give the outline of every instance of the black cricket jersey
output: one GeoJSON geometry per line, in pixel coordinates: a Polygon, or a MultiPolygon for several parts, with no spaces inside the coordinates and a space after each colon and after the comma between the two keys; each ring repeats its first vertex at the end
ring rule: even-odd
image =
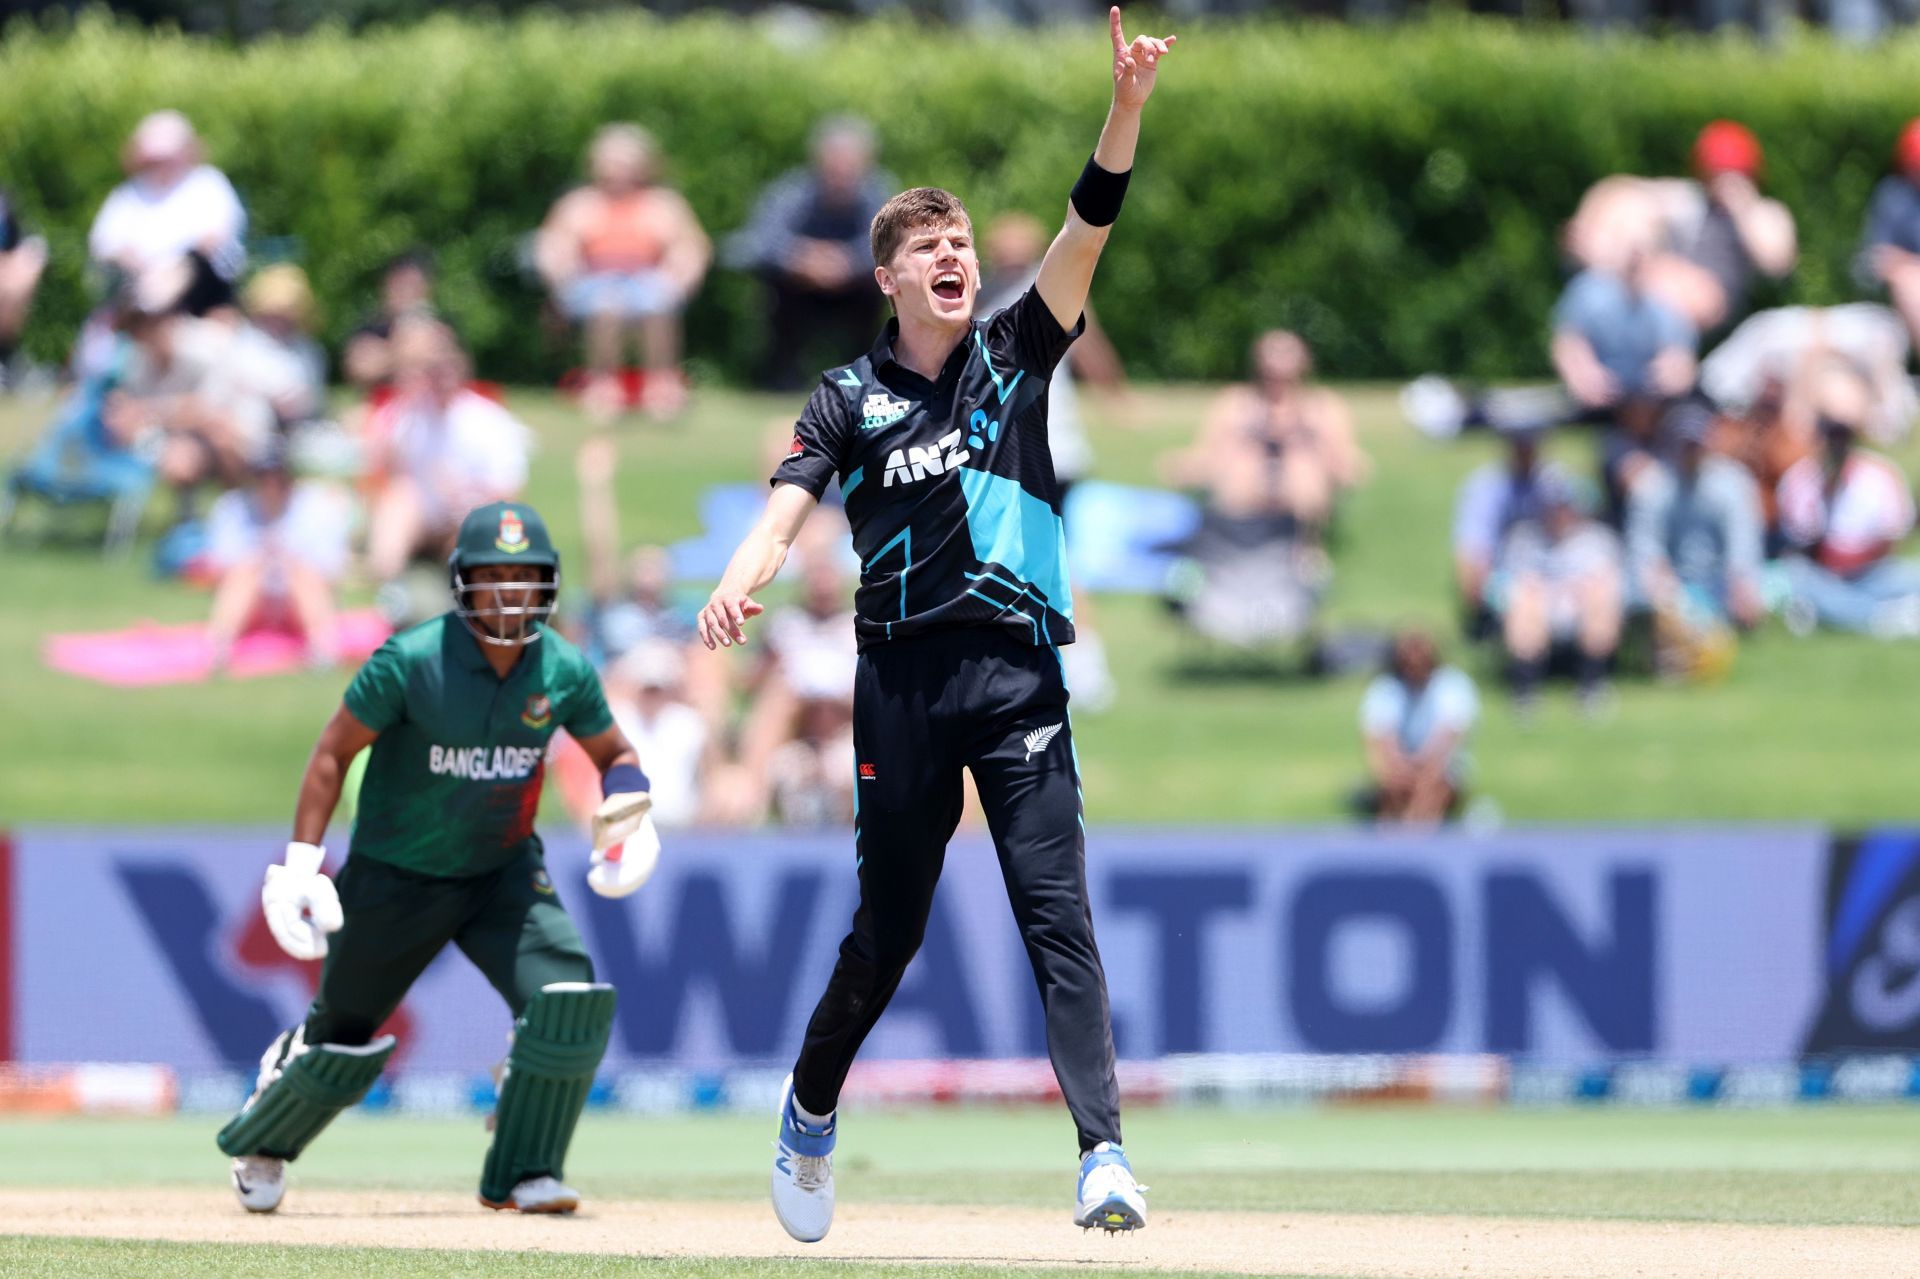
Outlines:
{"type": "Polygon", "coordinates": [[[999,627],[1035,646],[1070,643],[1074,638],[1060,499],[1046,436],[1048,379],[1085,323],[1064,331],[1034,288],[989,320],[977,320],[933,383],[893,359],[898,320],[891,320],[871,351],[850,365],[826,371],[797,423],[789,454],[771,478],[820,496],[837,474],[862,571],[856,599],[856,632],[861,647],[936,631],[977,626],[999,627]]]}

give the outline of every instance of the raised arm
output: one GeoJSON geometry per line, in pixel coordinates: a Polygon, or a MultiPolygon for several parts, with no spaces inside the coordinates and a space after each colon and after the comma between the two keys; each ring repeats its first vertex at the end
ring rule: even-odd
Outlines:
{"type": "Polygon", "coordinates": [[[819,499],[798,485],[783,483],[774,486],[760,520],[735,551],[718,586],[698,616],[698,635],[708,649],[745,643],[744,622],[764,611],[764,606],[750,598],[775,579],[794,541],[819,499]]]}
{"type": "Polygon", "coordinates": [[[1095,268],[1119,209],[1133,164],[1142,110],[1155,85],[1159,60],[1167,54],[1176,37],[1157,38],[1139,35],[1129,44],[1123,34],[1119,7],[1109,11],[1114,83],[1112,105],[1093,156],[1074,189],[1065,223],[1044,257],[1035,287],[1062,329],[1073,330],[1085,306],[1095,268]]]}

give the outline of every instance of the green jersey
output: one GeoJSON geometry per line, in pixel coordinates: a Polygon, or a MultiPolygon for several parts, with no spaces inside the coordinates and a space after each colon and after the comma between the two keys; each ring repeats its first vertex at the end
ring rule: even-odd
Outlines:
{"type": "Polygon", "coordinates": [[[533,825],[543,783],[547,743],[561,727],[578,739],[598,735],[614,725],[597,675],[577,648],[550,628],[528,647],[503,679],[493,672],[479,643],[453,613],[399,631],[368,659],[343,696],[347,711],[377,733],[362,786],[349,852],[434,876],[470,876],[493,870],[538,844],[533,825]]]}

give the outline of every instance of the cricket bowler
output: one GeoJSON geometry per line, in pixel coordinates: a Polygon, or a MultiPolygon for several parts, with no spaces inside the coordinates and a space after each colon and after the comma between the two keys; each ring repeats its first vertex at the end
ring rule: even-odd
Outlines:
{"type": "Polygon", "coordinates": [[[980,273],[967,209],[954,194],[920,187],[896,195],[873,219],[874,276],[895,314],[868,354],[824,373],[801,415],[761,520],[739,547],[698,621],[707,646],[745,644],[744,624],[764,610],[752,597],[772,580],[825,487],[836,475],[862,570],[856,605],[859,658],[855,689],[857,909],[783,1095],[771,1188],[776,1217],[795,1240],[820,1241],[831,1227],[837,1101],[855,1054],[894,993],[922,939],[947,845],[962,812],[962,769],[972,772],[1043,1002],[1050,1057],[1078,1134],[1081,1157],[1074,1222],[1115,1232],[1143,1227],[1147,1208],[1122,1148],[1108,994],[1088,908],[1080,789],[1058,647],[1074,639],[1059,495],[1047,439],[1047,380],[1081,329],[1091,279],[1128,185],[1143,108],[1174,37],[1124,39],[1119,9],[1110,10],[1113,92],[1110,114],[1032,289],[989,321],[973,319],[980,273]]]}
{"type": "Polygon", "coordinates": [[[307,762],[284,864],[269,866],[261,896],[265,917],[280,947],[297,959],[326,961],[307,1017],[267,1048],[254,1094],[218,1136],[240,1203],[251,1212],[272,1212],[284,1197],[284,1170],[337,1114],[363,1097],[395,1048],[394,1037],[375,1033],[447,943],[456,944],[504,998],[515,1020],[478,1196],[485,1207],[536,1213],[571,1213],[580,1197],[562,1182],[564,1158],[614,1021],[615,991],[595,978],[580,936],[556,895],[534,827],[550,737],[564,727],[599,768],[606,798],[594,818],[589,887],[606,897],[625,896],[646,881],[659,855],[647,779],[634,751],[613,721],[597,676],[580,651],[548,626],[559,588],[559,560],[541,516],[524,503],[500,502],[474,509],[463,519],[449,563],[453,610],[392,636],[360,669],[307,762]],[[339,887],[322,874],[324,836],[351,760],[372,746],[339,887]]]}

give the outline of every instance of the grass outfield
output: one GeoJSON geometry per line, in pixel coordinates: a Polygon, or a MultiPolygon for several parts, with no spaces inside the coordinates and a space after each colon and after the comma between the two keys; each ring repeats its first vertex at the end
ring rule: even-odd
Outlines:
{"type": "MultiPolygon", "coordinates": [[[[1831,1225],[1920,1226],[1920,1109],[1845,1107],[1740,1111],[1529,1110],[1374,1107],[1252,1111],[1135,1109],[1128,1117],[1128,1150],[1157,1210],[1424,1214],[1831,1225]]],[[[836,1170],[842,1202],[984,1204],[1067,1210],[1074,1170],[1071,1131],[1055,1109],[977,1109],[847,1115],[836,1170]]],[[[765,1193],[771,1121],[728,1115],[659,1118],[589,1115],[579,1130],[568,1166],[569,1180],[592,1199],[760,1201],[765,1193]]],[[[0,1186],[123,1188],[221,1185],[225,1163],[213,1146],[217,1116],[149,1120],[10,1120],[0,1124],[0,1186]]],[[[289,1196],[312,1189],[467,1192],[476,1180],[486,1137],[477,1120],[347,1115],[298,1162],[289,1196]]]]}
{"type": "MultiPolygon", "coordinates": [[[[1798,641],[1775,629],[1746,646],[1729,681],[1714,688],[1626,687],[1618,715],[1602,725],[1579,720],[1564,697],[1552,698],[1537,724],[1523,729],[1488,685],[1487,712],[1473,744],[1480,786],[1513,820],[1823,820],[1845,825],[1914,819],[1913,789],[1893,761],[1910,749],[1906,692],[1920,682],[1920,647],[1833,636],[1798,641]]],[[[344,686],[345,673],[151,690],[112,690],[43,671],[36,656],[42,633],[203,617],[205,596],[148,578],[143,559],[109,564],[88,551],[2,549],[16,614],[0,635],[0,697],[10,729],[0,740],[0,821],[121,822],[284,821],[310,742],[344,686]]],[[[1099,619],[1122,690],[1117,708],[1078,726],[1089,811],[1095,821],[1264,822],[1336,819],[1361,766],[1354,722],[1361,682],[1182,678],[1183,637],[1149,599],[1102,598],[1099,619]]],[[[1414,617],[1445,627],[1450,619],[1446,541],[1453,495],[1462,474],[1493,451],[1488,441],[1433,446],[1400,423],[1387,390],[1352,391],[1375,476],[1345,512],[1328,617],[1333,623],[1383,625],[1414,617]]],[[[769,428],[797,406],[788,398],[711,391],[675,429],[633,427],[622,436],[621,511],[627,538],[669,540],[694,533],[697,496],[707,485],[762,475],[769,428]]],[[[1187,439],[1208,393],[1204,388],[1143,389],[1130,423],[1098,432],[1103,477],[1152,483],[1154,456],[1187,439]]],[[[572,496],[572,449],[584,428],[567,406],[542,392],[512,398],[542,440],[529,498],[546,510],[571,564],[579,565],[572,496]]],[[[18,450],[47,409],[0,400],[0,456],[18,450]]],[[[1920,474],[1920,450],[1906,449],[1900,460],[1920,474]]]]}
{"type": "MultiPolygon", "coordinates": [[[[118,1279],[136,1273],[146,1279],[255,1279],[265,1275],[364,1277],[368,1279],[667,1279],[880,1279],[901,1274],[900,1263],[765,1259],[641,1258],[568,1253],[302,1247],[45,1238],[0,1238],[0,1272],[12,1276],[58,1276],[62,1279],[118,1279]]],[[[1005,1272],[1003,1267],[915,1262],[909,1272],[916,1279],[982,1279],[1005,1272]]],[[[1020,1268],[1021,1279],[1082,1279],[1094,1271],[1089,1268],[1020,1268]]],[[[1129,1269],[1125,1273],[1144,1279],[1209,1279],[1209,1272],[1129,1269]]]]}
{"type": "Polygon", "coordinates": [[[282,1218],[245,1218],[221,1190],[224,1162],[212,1146],[215,1116],[151,1120],[10,1120],[0,1124],[0,1203],[31,1195],[53,1222],[15,1216],[13,1229],[50,1237],[0,1237],[0,1272],[9,1275],[158,1275],[598,1276],[867,1279],[880,1274],[985,1279],[1014,1266],[1027,1275],[1213,1273],[1214,1259],[1165,1250],[1181,1230],[1244,1235],[1232,1271],[1326,1275],[1713,1273],[1886,1273],[1885,1256],[1912,1256],[1900,1227],[1920,1226],[1920,1109],[1835,1107],[1755,1111],[1499,1110],[1388,1107],[1257,1111],[1137,1110],[1129,1117],[1129,1149],[1151,1193],[1158,1229],[1137,1240],[1087,1240],[1065,1223],[1072,1177],[1070,1133],[1056,1109],[879,1112],[846,1117],[837,1175],[849,1244],[873,1250],[833,1260],[759,1255],[785,1246],[764,1207],[769,1124],[753,1117],[589,1117],[579,1132],[567,1173],[589,1198],[578,1223],[513,1223],[467,1206],[485,1138],[476,1120],[346,1116],[298,1163],[282,1218]],[[1730,1240],[1761,1255],[1810,1247],[1857,1248],[1878,1239],[1882,1264],[1837,1270],[1786,1262],[1753,1271],[1714,1250],[1730,1240]],[[727,1223],[698,1256],[682,1255],[668,1228],[703,1216],[727,1223]],[[877,1249],[861,1229],[890,1204],[911,1223],[923,1204],[937,1208],[877,1249]],[[356,1246],[291,1246],[287,1238],[334,1238],[332,1222],[357,1211],[356,1246]],[[999,1264],[980,1263],[979,1238],[1006,1222],[1015,1234],[999,1264]],[[1608,1270],[1593,1248],[1665,1248],[1608,1270]],[[179,1203],[193,1221],[155,1221],[152,1202],[179,1203]],[[1394,1266],[1373,1255],[1398,1239],[1415,1260],[1394,1266]],[[180,1235],[194,1242],[148,1242],[146,1235],[180,1235]],[[84,1205],[66,1227],[63,1204],[84,1205]],[[118,1225],[100,1216],[128,1204],[118,1225]]]}

